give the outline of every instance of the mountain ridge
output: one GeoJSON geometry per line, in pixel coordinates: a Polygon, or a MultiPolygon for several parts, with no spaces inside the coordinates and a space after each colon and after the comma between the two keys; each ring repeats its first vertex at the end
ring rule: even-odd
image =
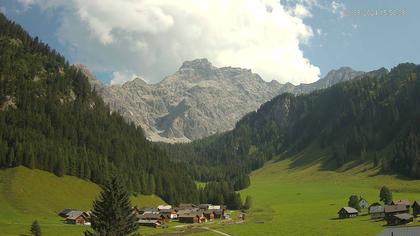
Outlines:
{"type": "MultiPolygon", "coordinates": [[[[363,74],[364,72],[354,70],[348,67],[344,67],[330,72],[323,78],[311,84],[301,84],[296,86],[289,83],[281,84],[274,80],[267,82],[251,70],[237,67],[215,67],[206,58],[185,61],[175,73],[166,77],[161,81],[155,84],[150,84],[139,78],[127,82],[121,85],[104,86],[88,71],[86,75],[97,92],[110,107],[112,111],[118,112],[127,120],[143,128],[148,139],[153,141],[176,142],[186,142],[206,137],[213,134],[220,133],[233,129],[237,121],[249,112],[254,111],[262,104],[280,94],[287,92],[297,94],[308,93],[316,89],[323,89],[336,83],[352,79],[363,74]]],[[[86,68],[77,64],[76,67],[81,67],[82,73],[86,68]]]]}

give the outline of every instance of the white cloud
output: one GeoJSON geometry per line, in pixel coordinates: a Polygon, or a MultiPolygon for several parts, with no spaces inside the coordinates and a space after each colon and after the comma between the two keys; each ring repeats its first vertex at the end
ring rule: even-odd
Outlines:
{"type": "Polygon", "coordinates": [[[345,16],[346,7],[345,6],[343,3],[336,1],[332,1],[331,4],[331,8],[330,8],[333,13],[338,14],[342,17],[345,16]]]}
{"type": "Polygon", "coordinates": [[[313,36],[313,30],[303,22],[303,18],[311,16],[308,6],[303,4],[296,4],[290,8],[280,4],[277,0],[152,0],[69,0],[65,1],[53,0],[20,0],[27,6],[38,4],[44,9],[53,11],[62,8],[59,28],[57,34],[61,42],[71,48],[72,57],[94,70],[115,72],[112,83],[121,83],[133,77],[132,75],[139,75],[151,82],[157,82],[167,75],[171,74],[186,60],[206,57],[217,66],[234,66],[250,68],[267,80],[275,79],[281,82],[290,82],[295,84],[313,82],[319,78],[320,70],[304,57],[300,44],[308,43],[313,36]]]}
{"type": "Polygon", "coordinates": [[[120,84],[124,83],[124,82],[132,80],[139,77],[139,76],[136,75],[128,72],[119,72],[117,71],[112,73],[113,75],[113,77],[111,81],[111,85],[120,84]]]}

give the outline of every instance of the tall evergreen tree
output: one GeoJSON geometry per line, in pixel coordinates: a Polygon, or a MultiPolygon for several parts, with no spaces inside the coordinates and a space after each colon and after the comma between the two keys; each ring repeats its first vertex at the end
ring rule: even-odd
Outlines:
{"type": "Polygon", "coordinates": [[[385,186],[383,186],[380,191],[380,201],[384,202],[384,204],[390,204],[392,201],[392,194],[390,190],[385,186]]]}
{"type": "Polygon", "coordinates": [[[40,226],[37,220],[33,221],[33,222],[30,229],[31,234],[35,236],[40,236],[42,235],[40,226]]]}
{"type": "Polygon", "coordinates": [[[91,236],[95,235],[100,236],[120,236],[133,235],[136,231],[138,227],[129,198],[129,195],[117,177],[113,177],[103,185],[99,199],[94,201],[91,219],[92,228],[95,232],[86,231],[85,236],[91,236]]]}
{"type": "Polygon", "coordinates": [[[349,197],[348,206],[354,208],[358,210],[360,210],[359,201],[360,200],[358,196],[356,195],[352,195],[349,197]]]}

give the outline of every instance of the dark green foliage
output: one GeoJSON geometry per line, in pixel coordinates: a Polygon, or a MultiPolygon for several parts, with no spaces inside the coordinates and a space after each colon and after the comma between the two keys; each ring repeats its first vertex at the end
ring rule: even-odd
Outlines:
{"type": "Polygon", "coordinates": [[[136,232],[138,226],[136,222],[136,218],[133,212],[133,209],[130,202],[128,193],[124,188],[118,178],[113,177],[103,185],[99,199],[95,200],[93,205],[93,209],[91,217],[91,226],[95,233],[87,232],[84,235],[113,236],[121,236],[130,235],[136,232]]]}
{"type": "Polygon", "coordinates": [[[393,198],[392,196],[392,192],[385,186],[383,186],[380,191],[379,198],[380,196],[380,201],[381,201],[385,204],[387,205],[391,203],[393,198]]]}
{"type": "Polygon", "coordinates": [[[33,222],[30,229],[31,234],[35,236],[40,236],[42,235],[40,226],[37,220],[33,221],[33,222]]]}
{"type": "Polygon", "coordinates": [[[241,209],[242,205],[240,194],[235,192],[232,185],[226,181],[219,182],[211,182],[207,183],[205,187],[199,190],[199,203],[208,203],[218,205],[226,205],[230,209],[241,209]]]}
{"type": "Polygon", "coordinates": [[[352,195],[349,197],[348,206],[356,209],[359,211],[360,209],[359,202],[360,200],[358,196],[356,195],[352,195]]]}
{"type": "Polygon", "coordinates": [[[0,167],[13,167],[21,165],[53,172],[58,176],[73,175],[101,184],[114,173],[121,175],[123,183],[130,193],[155,193],[171,204],[182,202],[198,202],[198,195],[195,184],[186,172],[183,163],[172,163],[165,154],[146,140],[141,129],[126,123],[120,115],[113,113],[91,89],[87,78],[67,63],[63,57],[36,38],[32,38],[19,26],[7,20],[4,15],[0,14],[0,109],[0,159],[0,167]]]}
{"type": "Polygon", "coordinates": [[[245,209],[250,209],[252,206],[252,198],[251,196],[247,196],[243,207],[245,209]]]}

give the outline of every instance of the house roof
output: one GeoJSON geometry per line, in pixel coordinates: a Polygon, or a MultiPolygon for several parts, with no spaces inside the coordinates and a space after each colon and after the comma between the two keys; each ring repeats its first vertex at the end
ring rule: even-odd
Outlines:
{"type": "Polygon", "coordinates": [[[170,205],[160,205],[156,208],[159,210],[167,210],[172,209],[172,206],[170,205]]]}
{"type": "Polygon", "coordinates": [[[150,213],[146,213],[144,214],[138,215],[138,218],[141,219],[161,219],[161,215],[160,214],[150,213]]]}
{"type": "Polygon", "coordinates": [[[174,211],[174,209],[163,209],[158,212],[162,213],[173,213],[174,211]]]}
{"type": "Polygon", "coordinates": [[[390,227],[386,228],[382,231],[383,232],[377,235],[379,236],[385,236],[404,235],[420,235],[420,226],[412,226],[410,227],[390,227]]]}
{"type": "Polygon", "coordinates": [[[407,210],[405,205],[399,204],[397,205],[385,205],[384,207],[385,213],[389,213],[396,212],[406,211],[407,210]]]}
{"type": "Polygon", "coordinates": [[[339,212],[343,210],[347,212],[348,213],[358,213],[358,212],[355,208],[349,207],[343,207],[339,212]]]}
{"type": "Polygon", "coordinates": [[[160,224],[160,222],[156,220],[149,220],[145,219],[141,219],[136,222],[141,223],[145,223],[156,224],[160,224]]]}
{"type": "Polygon", "coordinates": [[[159,211],[158,208],[140,208],[139,211],[148,212],[158,212],[159,211]]]}
{"type": "Polygon", "coordinates": [[[415,200],[413,203],[413,205],[417,205],[420,206],[420,200],[415,200]]]}
{"type": "Polygon", "coordinates": [[[384,206],[371,206],[369,209],[369,214],[376,213],[384,213],[385,211],[385,210],[384,206]]]}
{"type": "Polygon", "coordinates": [[[72,220],[74,220],[81,216],[83,217],[83,212],[81,211],[72,211],[67,215],[69,216],[65,219],[72,220]]]}
{"type": "Polygon", "coordinates": [[[412,203],[408,200],[402,199],[404,200],[396,200],[391,202],[392,205],[403,205],[410,206],[411,204],[412,203]]]}
{"type": "Polygon", "coordinates": [[[77,209],[69,208],[65,208],[67,209],[64,209],[60,212],[58,213],[61,215],[67,215],[69,212],[74,211],[77,209]]]}
{"type": "Polygon", "coordinates": [[[413,219],[413,215],[406,213],[401,213],[403,214],[398,214],[394,215],[394,217],[402,220],[408,220],[413,219]]]}

